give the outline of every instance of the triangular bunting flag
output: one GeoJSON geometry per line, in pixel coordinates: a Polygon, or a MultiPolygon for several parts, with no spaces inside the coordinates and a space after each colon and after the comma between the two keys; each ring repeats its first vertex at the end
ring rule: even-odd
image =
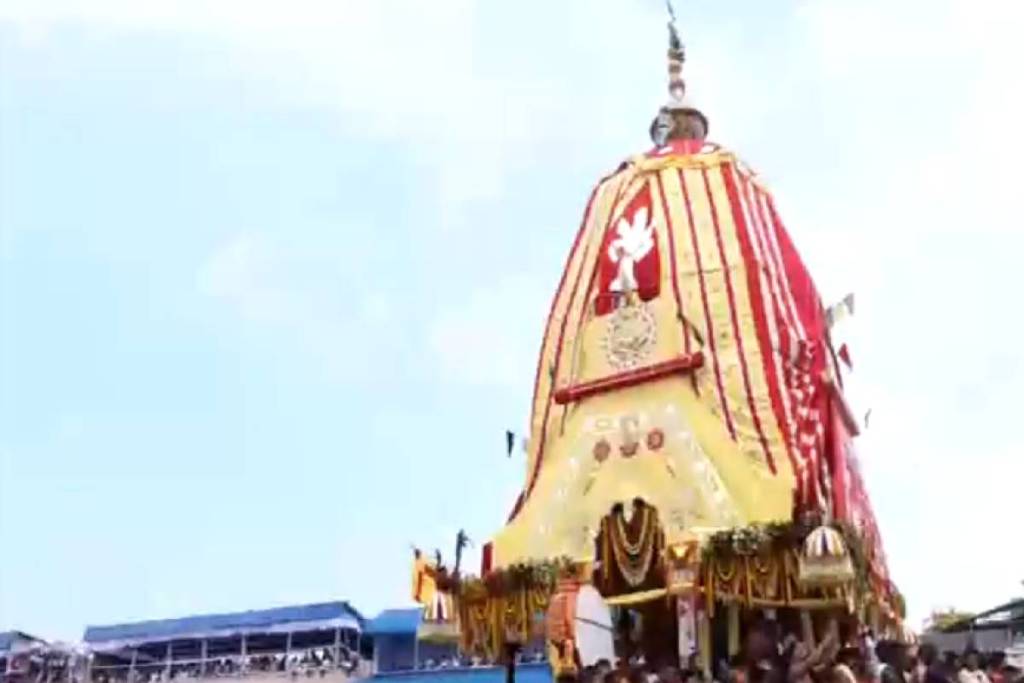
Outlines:
{"type": "Polygon", "coordinates": [[[506,429],[506,438],[507,456],[510,457],[514,448],[515,440],[515,432],[506,429]]]}
{"type": "Polygon", "coordinates": [[[848,369],[853,370],[852,362],[847,344],[843,343],[840,347],[837,352],[838,357],[844,362],[848,369]]]}
{"type": "Polygon", "coordinates": [[[854,315],[854,293],[849,293],[842,301],[849,315],[854,315]]]}
{"type": "Polygon", "coordinates": [[[854,294],[850,293],[839,302],[830,307],[826,311],[826,324],[830,328],[843,319],[854,314],[854,294]]]}

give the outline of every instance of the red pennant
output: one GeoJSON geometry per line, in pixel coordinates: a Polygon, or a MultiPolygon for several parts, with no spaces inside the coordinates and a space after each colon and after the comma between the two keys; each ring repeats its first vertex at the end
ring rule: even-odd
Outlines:
{"type": "Polygon", "coordinates": [[[844,342],[837,351],[837,355],[851,371],[853,369],[852,362],[849,351],[848,347],[844,342]]]}

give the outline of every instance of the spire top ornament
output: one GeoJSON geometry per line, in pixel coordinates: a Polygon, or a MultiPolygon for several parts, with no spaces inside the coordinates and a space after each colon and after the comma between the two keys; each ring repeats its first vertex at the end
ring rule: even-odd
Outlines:
{"type": "Polygon", "coordinates": [[[661,108],[650,129],[651,138],[658,147],[663,146],[672,140],[692,140],[702,143],[706,137],[708,129],[708,121],[704,114],[687,102],[686,96],[686,84],[682,74],[683,65],[685,61],[685,50],[677,29],[675,12],[671,0],[665,0],[669,19],[667,24],[669,33],[668,58],[668,86],[669,102],[661,108]]]}
{"type": "Polygon", "coordinates": [[[670,0],[665,0],[669,16],[667,25],[669,33],[668,63],[669,85],[668,90],[672,102],[681,104],[685,93],[685,82],[682,77],[682,68],[685,61],[685,50],[678,33],[674,9],[670,0]]]}

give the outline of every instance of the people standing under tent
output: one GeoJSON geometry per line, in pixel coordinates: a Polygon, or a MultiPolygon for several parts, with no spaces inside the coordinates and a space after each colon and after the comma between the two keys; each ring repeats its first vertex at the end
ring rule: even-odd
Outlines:
{"type": "Polygon", "coordinates": [[[958,683],[991,683],[986,673],[980,668],[979,653],[974,649],[969,649],[965,654],[963,660],[963,666],[957,674],[958,683]]]}

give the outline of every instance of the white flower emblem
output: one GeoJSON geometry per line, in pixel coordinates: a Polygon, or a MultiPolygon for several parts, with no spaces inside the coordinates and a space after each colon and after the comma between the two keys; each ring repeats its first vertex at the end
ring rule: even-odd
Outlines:
{"type": "Polygon", "coordinates": [[[620,218],[616,226],[616,238],[608,246],[608,256],[612,263],[618,263],[618,273],[610,284],[610,291],[623,293],[637,290],[635,265],[650,252],[654,245],[653,226],[648,221],[648,211],[645,206],[636,211],[631,222],[624,217],[620,218]]]}

